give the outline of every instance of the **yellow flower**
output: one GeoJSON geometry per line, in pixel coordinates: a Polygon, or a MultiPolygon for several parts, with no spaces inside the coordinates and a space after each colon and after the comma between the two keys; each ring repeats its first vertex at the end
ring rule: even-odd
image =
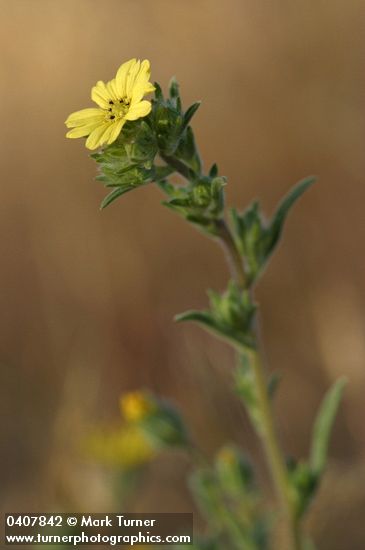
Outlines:
{"type": "Polygon", "coordinates": [[[156,452],[148,439],[140,429],[135,426],[123,425],[118,429],[105,431],[97,430],[85,440],[85,451],[87,455],[102,464],[118,467],[124,470],[132,469],[140,466],[152,460],[155,456],[156,452]]]}
{"type": "Polygon", "coordinates": [[[70,114],[65,123],[67,127],[72,129],[67,132],[66,137],[71,138],[88,137],[86,141],[86,147],[92,150],[100,146],[113,143],[117,138],[123,126],[127,120],[134,121],[149,114],[151,110],[151,103],[143,99],[144,95],[154,91],[154,86],[149,82],[150,74],[150,64],[148,60],[143,61],[132,59],[120,66],[114,79],[106,83],[98,81],[91,91],[91,98],[100,107],[84,109],[70,114]]]}
{"type": "Polygon", "coordinates": [[[131,422],[137,422],[144,419],[144,418],[152,413],[156,410],[156,405],[146,392],[141,391],[137,391],[124,394],[120,399],[120,406],[122,414],[125,420],[131,422]]]}
{"type": "Polygon", "coordinates": [[[226,446],[219,450],[217,454],[217,461],[221,463],[228,466],[231,466],[237,463],[237,456],[234,450],[228,446],[226,446]]]}

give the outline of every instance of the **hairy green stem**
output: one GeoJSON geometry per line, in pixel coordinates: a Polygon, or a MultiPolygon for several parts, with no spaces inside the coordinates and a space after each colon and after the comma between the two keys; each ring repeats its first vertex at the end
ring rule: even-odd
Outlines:
{"type": "MultiPolygon", "coordinates": [[[[261,440],[275,490],[281,506],[283,522],[285,527],[287,541],[284,550],[302,550],[301,537],[295,507],[294,496],[291,491],[287,469],[274,424],[273,415],[267,384],[259,352],[257,349],[250,352],[251,365],[254,375],[257,398],[261,419],[261,430],[257,432],[261,440]]],[[[227,254],[227,259],[233,276],[239,286],[252,292],[252,288],[246,274],[242,257],[229,227],[225,219],[217,219],[216,223],[217,235],[227,254]]],[[[165,155],[160,153],[161,158],[176,171],[188,180],[195,179],[196,175],[191,169],[177,158],[165,155]]]]}
{"type": "Polygon", "coordinates": [[[218,235],[227,253],[227,259],[234,277],[241,288],[246,288],[247,284],[247,279],[242,259],[240,254],[237,248],[233,237],[230,231],[225,219],[220,219],[216,221],[217,227],[218,235]]]}
{"type": "MultiPolygon", "coordinates": [[[[285,550],[302,550],[301,538],[298,521],[296,515],[295,504],[288,477],[288,473],[284,457],[275,428],[268,387],[261,360],[261,355],[258,349],[250,351],[250,363],[253,371],[258,405],[260,411],[261,429],[258,433],[261,440],[275,490],[281,506],[287,541],[285,550]]],[[[224,221],[222,225],[221,238],[229,254],[233,275],[239,285],[243,288],[247,288],[248,284],[240,254],[236,247],[235,243],[228,226],[224,221]]],[[[259,340],[258,335],[255,340],[259,340]]]]}
{"type": "Polygon", "coordinates": [[[260,416],[262,429],[259,433],[262,443],[276,493],[281,505],[284,525],[286,529],[286,535],[288,539],[288,550],[300,550],[301,548],[299,527],[296,516],[295,505],[289,482],[285,460],[278,439],[274,424],[273,415],[270,398],[268,393],[267,384],[263,369],[259,352],[256,350],[251,352],[250,361],[254,375],[257,399],[260,410],[260,416]]]}
{"type": "Polygon", "coordinates": [[[167,155],[161,152],[160,151],[160,156],[162,160],[163,160],[172,168],[181,175],[188,180],[196,178],[195,177],[195,175],[193,171],[183,162],[176,158],[177,157],[167,155]]]}

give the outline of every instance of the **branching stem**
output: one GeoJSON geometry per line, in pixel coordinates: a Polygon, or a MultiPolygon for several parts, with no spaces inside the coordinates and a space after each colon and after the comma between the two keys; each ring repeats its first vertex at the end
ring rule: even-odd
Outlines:
{"type": "MultiPolygon", "coordinates": [[[[259,350],[250,351],[250,361],[254,376],[257,400],[261,419],[261,429],[257,431],[261,440],[273,483],[282,511],[282,517],[287,539],[285,550],[302,550],[301,537],[295,507],[294,495],[291,489],[284,457],[275,428],[272,409],[266,380],[259,350]]],[[[216,221],[217,235],[227,254],[227,258],[232,275],[241,288],[252,291],[252,285],[247,276],[241,254],[237,247],[230,229],[225,219],[221,218],[216,221]]],[[[160,154],[161,158],[176,171],[189,181],[197,176],[188,166],[175,157],[160,154]]]]}

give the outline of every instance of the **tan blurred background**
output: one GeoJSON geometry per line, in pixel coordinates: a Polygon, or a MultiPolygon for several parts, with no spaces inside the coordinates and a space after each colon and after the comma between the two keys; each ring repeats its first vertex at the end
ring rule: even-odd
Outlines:
{"type": "MultiPolygon", "coordinates": [[[[90,106],[90,88],[99,79],[110,80],[120,63],[134,56],[152,60],[152,77],[165,87],[173,74],[181,83],[184,104],[204,99],[193,124],[206,166],[215,161],[229,179],[228,202],[244,208],[251,199],[259,196],[268,214],[293,183],[310,173],[319,175],[319,184],[307,194],[289,220],[282,245],[260,285],[258,293],[271,369],[281,371],[284,379],[276,402],[282,437],[288,452],[299,457],[307,452],[312,422],[323,392],[338,375],[347,374],[349,383],[331,447],[331,466],[311,521],[319,549],[365,549],[365,459],[365,320],[364,43],[365,3],[361,0],[340,1],[176,0],[1,0],[0,90],[2,179],[0,209],[1,294],[0,301],[1,420],[1,506],[3,510],[90,509],[101,512],[113,507],[109,478],[78,455],[78,441],[93,424],[117,422],[119,393],[144,385],[179,402],[203,447],[210,453],[229,438],[245,446],[261,467],[261,477],[266,479],[259,449],[238,403],[232,399],[230,385],[231,353],[195,327],[173,325],[172,315],[192,307],[205,307],[205,288],[223,289],[228,275],[220,249],[159,204],[162,196],[154,186],[131,193],[101,213],[98,208],[105,191],[94,179],[96,169],[81,141],[65,140],[64,120],[71,111],[90,106]]],[[[162,459],[152,466],[133,506],[143,510],[188,510],[191,505],[181,482],[188,465],[180,456],[162,459]]]]}

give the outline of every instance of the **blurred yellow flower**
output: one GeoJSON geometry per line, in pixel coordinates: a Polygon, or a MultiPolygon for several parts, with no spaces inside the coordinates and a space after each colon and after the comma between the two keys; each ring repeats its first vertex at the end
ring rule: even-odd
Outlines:
{"type": "Polygon", "coordinates": [[[137,422],[144,419],[144,418],[152,413],[156,410],[156,405],[150,396],[146,392],[142,391],[134,391],[136,392],[125,393],[120,399],[120,406],[121,412],[125,420],[131,422],[137,422]]]}
{"type": "Polygon", "coordinates": [[[218,462],[228,465],[233,465],[238,462],[237,461],[237,455],[234,451],[233,449],[228,446],[225,446],[219,450],[216,457],[218,462]]]}
{"type": "Polygon", "coordinates": [[[151,110],[151,102],[143,99],[144,95],[154,91],[154,86],[149,82],[150,74],[150,64],[148,60],[143,61],[132,59],[120,66],[114,79],[106,83],[98,81],[91,91],[91,98],[100,107],[84,109],[70,114],[65,123],[67,127],[72,129],[67,132],[66,137],[71,138],[87,137],[86,147],[92,150],[100,146],[113,143],[117,138],[123,126],[127,120],[134,121],[149,114],[151,110]]]}
{"type": "Polygon", "coordinates": [[[111,431],[104,431],[96,432],[89,437],[86,443],[86,451],[89,456],[101,463],[111,466],[119,467],[125,470],[132,469],[152,460],[156,453],[148,439],[138,427],[129,425],[124,425],[118,429],[111,431]]]}

